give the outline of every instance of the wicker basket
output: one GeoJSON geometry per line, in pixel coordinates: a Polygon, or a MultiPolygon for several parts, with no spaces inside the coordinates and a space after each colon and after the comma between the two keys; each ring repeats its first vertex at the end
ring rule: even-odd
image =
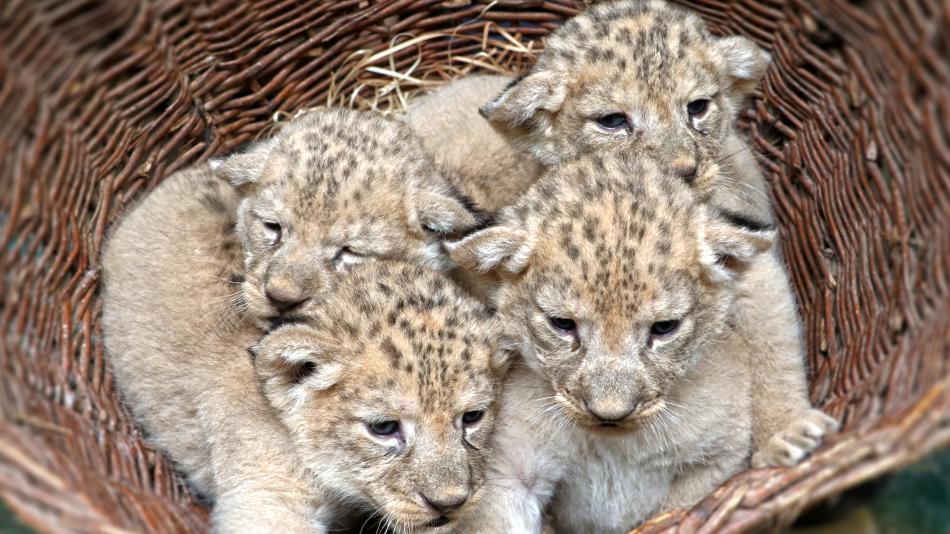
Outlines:
{"type": "MultiPolygon", "coordinates": [[[[0,294],[0,494],[25,521],[43,531],[193,531],[207,527],[207,509],[194,500],[166,460],[147,447],[116,396],[101,344],[98,257],[107,226],[132,200],[177,169],[256,137],[287,113],[327,103],[386,108],[399,105],[406,94],[469,70],[516,70],[530,64],[545,35],[584,5],[566,0],[312,0],[6,0],[0,3],[0,294]]],[[[843,434],[798,468],[741,473],[692,510],[664,515],[641,527],[641,531],[719,529],[727,531],[790,522],[807,504],[905,464],[950,441],[950,76],[950,4],[942,0],[814,0],[699,0],[682,3],[697,10],[716,32],[746,34],[770,50],[775,58],[761,90],[741,119],[771,183],[788,263],[806,322],[813,401],[844,422],[843,434]]]]}

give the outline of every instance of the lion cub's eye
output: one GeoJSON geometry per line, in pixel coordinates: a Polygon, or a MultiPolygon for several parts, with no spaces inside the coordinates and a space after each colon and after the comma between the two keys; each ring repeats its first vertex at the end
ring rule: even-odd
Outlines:
{"type": "Polygon", "coordinates": [[[561,331],[566,333],[571,332],[575,330],[577,326],[575,321],[568,318],[552,317],[548,320],[554,328],[561,331]]]}
{"type": "Polygon", "coordinates": [[[364,254],[355,252],[347,246],[344,246],[337,251],[332,261],[337,270],[345,270],[354,264],[363,262],[366,258],[364,254]]]}
{"type": "Polygon", "coordinates": [[[462,416],[462,420],[463,424],[468,425],[472,425],[478,422],[483,418],[485,411],[483,410],[474,410],[465,412],[462,416]]]}
{"type": "Polygon", "coordinates": [[[607,130],[616,130],[622,128],[629,129],[629,125],[626,116],[620,113],[612,113],[599,117],[596,121],[598,125],[607,130]]]}
{"type": "Polygon", "coordinates": [[[651,327],[650,332],[653,337],[664,337],[670,335],[677,329],[680,324],[680,320],[665,320],[653,323],[651,327]]]}
{"type": "Polygon", "coordinates": [[[280,224],[276,222],[270,221],[264,221],[263,224],[266,234],[270,242],[274,245],[280,242],[282,235],[282,228],[280,224]]]}
{"type": "Polygon", "coordinates": [[[709,107],[710,101],[709,99],[702,98],[691,101],[687,105],[687,112],[691,118],[699,118],[706,113],[709,107]]]}
{"type": "Polygon", "coordinates": [[[398,421],[392,420],[382,421],[369,424],[368,426],[371,432],[376,435],[382,437],[390,437],[396,435],[399,431],[399,425],[398,421]]]}

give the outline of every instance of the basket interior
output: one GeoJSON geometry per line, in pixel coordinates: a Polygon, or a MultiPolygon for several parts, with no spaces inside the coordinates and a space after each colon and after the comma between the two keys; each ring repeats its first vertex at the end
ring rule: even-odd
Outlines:
{"type": "MultiPolygon", "coordinates": [[[[208,1],[160,0],[11,0],[0,6],[0,232],[0,303],[0,493],[26,522],[47,531],[193,531],[205,527],[208,515],[161,456],[147,447],[116,395],[100,339],[99,252],[109,224],[139,196],[178,169],[265,134],[276,123],[304,109],[331,104],[396,113],[413,94],[470,72],[518,72],[532,64],[545,35],[584,6],[571,0],[208,1]]],[[[739,119],[771,186],[785,255],[805,323],[812,401],[844,422],[838,440],[798,469],[743,473],[692,511],[671,514],[646,525],[643,530],[705,525],[736,528],[793,518],[806,503],[897,467],[950,440],[950,324],[950,231],[950,6],[938,0],[844,2],[839,0],[699,0],[676,2],[696,10],[716,33],[747,35],[772,52],[773,63],[760,90],[739,119]]]]}

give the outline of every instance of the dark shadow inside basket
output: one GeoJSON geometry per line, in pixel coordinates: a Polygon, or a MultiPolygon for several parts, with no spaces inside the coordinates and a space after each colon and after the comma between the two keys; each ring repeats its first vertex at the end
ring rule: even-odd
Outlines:
{"type": "MultiPolygon", "coordinates": [[[[265,134],[274,122],[306,108],[329,104],[393,110],[414,93],[469,72],[514,72],[529,67],[545,36],[584,5],[570,0],[496,0],[296,2],[66,0],[53,4],[17,0],[0,7],[0,229],[3,234],[0,379],[0,491],[13,512],[41,530],[195,531],[207,526],[207,509],[193,499],[166,460],[146,446],[116,395],[100,340],[99,251],[109,225],[131,202],[177,169],[265,134]]],[[[771,52],[774,60],[762,86],[739,120],[768,178],[783,239],[783,249],[805,324],[813,402],[843,422],[843,434],[799,467],[741,473],[694,508],[657,517],[640,530],[717,528],[728,531],[790,522],[809,504],[908,463],[950,441],[947,304],[950,291],[950,88],[947,5],[933,0],[842,2],[830,1],[677,1],[699,13],[716,33],[748,35],[771,52]]]]}

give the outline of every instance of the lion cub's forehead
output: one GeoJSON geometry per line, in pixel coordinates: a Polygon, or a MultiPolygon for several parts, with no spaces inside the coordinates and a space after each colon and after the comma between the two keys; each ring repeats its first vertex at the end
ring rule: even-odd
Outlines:
{"type": "Polygon", "coordinates": [[[684,82],[682,75],[691,74],[701,77],[710,75],[703,66],[707,60],[705,52],[711,37],[702,19],[686,10],[661,2],[649,1],[639,2],[627,1],[598,5],[564,24],[548,39],[544,53],[539,61],[539,68],[554,68],[583,76],[585,71],[593,69],[599,82],[616,84],[621,77],[626,85],[634,81],[653,91],[672,93],[684,82]]]}
{"type": "Polygon", "coordinates": [[[424,160],[418,142],[405,125],[372,114],[337,110],[319,110],[308,114],[287,125],[276,135],[276,142],[265,170],[265,184],[278,188],[284,203],[300,215],[337,212],[353,206],[367,206],[386,196],[401,195],[411,177],[419,174],[420,162],[424,160]]]}
{"type": "Polygon", "coordinates": [[[625,157],[603,158],[595,154],[571,162],[545,177],[512,212],[520,210],[524,226],[538,230],[535,283],[569,289],[574,295],[607,310],[620,308],[632,313],[643,301],[655,298],[673,285],[692,282],[699,274],[698,198],[683,181],[664,173],[654,160],[625,157]]]}
{"type": "Polygon", "coordinates": [[[364,359],[359,364],[360,376],[355,379],[364,386],[365,395],[387,395],[396,389],[413,398],[425,409],[454,403],[460,395],[484,392],[494,384],[489,360],[496,347],[497,328],[495,319],[487,308],[464,293],[443,276],[420,267],[406,265],[394,269],[384,261],[357,266],[339,292],[338,305],[328,307],[330,325],[341,338],[354,340],[350,351],[364,359]]]}

